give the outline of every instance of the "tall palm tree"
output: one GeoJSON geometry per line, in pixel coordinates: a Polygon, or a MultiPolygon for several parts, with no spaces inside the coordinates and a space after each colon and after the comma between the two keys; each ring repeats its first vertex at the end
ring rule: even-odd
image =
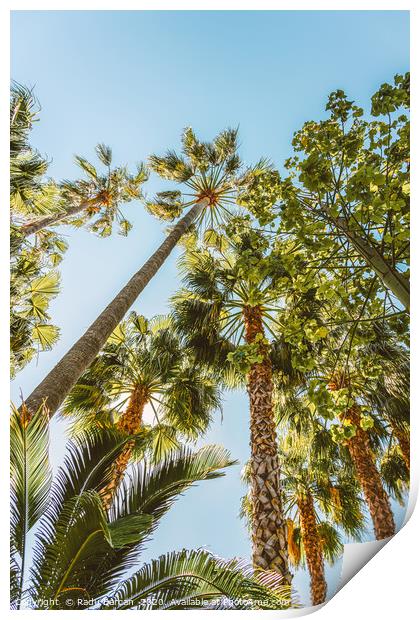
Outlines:
{"type": "Polygon", "coordinates": [[[235,608],[285,608],[287,590],[269,573],[258,579],[236,561],[226,562],[203,550],[167,553],[141,567],[128,577],[128,572],[136,568],[145,543],[176,499],[196,481],[217,478],[232,461],[225,450],[216,446],[205,447],[195,453],[185,449],[173,452],[157,467],[146,463],[135,467],[131,480],[127,480],[107,513],[104,509],[98,491],[109,479],[115,455],[121,454],[127,439],[114,430],[89,432],[80,436],[70,444],[63,464],[52,481],[49,460],[49,429],[48,416],[42,408],[29,419],[14,409],[11,420],[11,480],[12,502],[11,539],[11,608],[50,609],[181,609],[190,607],[193,599],[201,600],[204,606],[209,602],[222,599],[235,608]],[[29,568],[29,536],[33,547],[33,559],[29,568]]]}
{"type": "MultiPolygon", "coordinates": [[[[191,362],[185,354],[168,317],[157,317],[149,321],[133,312],[127,320],[122,322],[113,333],[102,351],[89,368],[80,378],[64,402],[63,413],[77,416],[85,427],[92,419],[102,421],[106,412],[119,415],[115,426],[125,435],[135,435],[144,425],[143,416],[145,407],[149,404],[155,415],[157,425],[162,428],[173,448],[178,445],[177,434],[190,438],[195,438],[206,430],[211,420],[212,410],[221,406],[217,387],[210,375],[191,362]],[[169,429],[174,429],[175,433],[171,435],[169,429]]],[[[104,506],[108,509],[125,473],[129,461],[133,453],[133,444],[129,442],[113,464],[111,479],[102,493],[104,506]]]]}
{"type": "MultiPolygon", "coordinates": [[[[363,422],[360,407],[355,400],[351,406],[344,406],[339,416],[340,421],[346,428],[343,442],[349,453],[353,463],[357,477],[362,488],[369,510],[372,519],[375,535],[378,540],[386,538],[395,534],[395,524],[388,494],[386,492],[378,469],[375,460],[375,456],[372,451],[366,427],[363,422]]],[[[347,392],[349,385],[349,375],[338,370],[330,380],[328,386],[329,390],[333,392],[347,390],[343,397],[347,398],[347,392]]]]}
{"type": "Polygon", "coordinates": [[[191,207],[177,223],[161,245],[121,290],[85,332],[41,382],[26,400],[28,410],[34,412],[45,402],[51,416],[55,413],[72,387],[84,371],[92,362],[133,303],[163,264],[174,248],[193,223],[201,220],[214,219],[219,212],[226,213],[232,202],[232,196],[236,181],[235,176],[240,164],[236,151],[237,145],[237,132],[230,130],[222,131],[211,144],[204,144],[197,141],[191,129],[186,129],[183,138],[183,148],[186,159],[171,152],[165,157],[151,157],[150,166],[162,176],[184,185],[189,194],[184,202],[180,191],[170,191],[159,194],[154,202],[148,205],[150,210],[166,217],[176,217],[184,208],[191,207]]]}
{"type": "MultiPolygon", "coordinates": [[[[339,325],[324,329],[328,336],[318,350],[318,355],[313,358],[313,370],[303,374],[302,393],[306,395],[308,407],[313,409],[313,416],[329,420],[329,430],[341,449],[351,461],[355,474],[363,491],[372,520],[376,538],[380,539],[389,537],[395,533],[395,525],[389,497],[380,473],[379,459],[389,439],[389,431],[386,418],[380,406],[372,407],[372,386],[378,390],[382,374],[377,372],[378,356],[368,327],[360,326],[356,323],[352,336],[339,325]],[[341,362],[340,354],[344,345],[348,346],[341,362]],[[353,346],[354,339],[358,344],[353,346]]],[[[309,317],[322,325],[324,309],[321,304],[317,313],[310,312],[309,317]]],[[[303,350],[294,348],[293,353],[296,359],[303,350]]]]}
{"type": "Polygon", "coordinates": [[[183,335],[186,344],[202,362],[212,363],[214,369],[226,369],[225,381],[239,373],[246,377],[250,406],[250,425],[252,508],[252,545],[253,563],[256,568],[275,570],[283,575],[286,581],[290,581],[287,552],[287,536],[280,489],[280,468],[273,412],[273,384],[270,345],[267,339],[274,322],[273,307],[279,299],[284,272],[273,259],[272,253],[267,252],[267,245],[263,237],[241,220],[226,236],[232,239],[230,250],[203,248],[186,254],[181,261],[185,286],[174,298],[174,318],[177,328],[183,335]]]}
{"type": "Polygon", "coordinates": [[[90,229],[104,236],[111,234],[114,220],[118,220],[120,233],[126,235],[131,227],[130,222],[121,215],[120,204],[142,198],[141,187],[148,178],[148,174],[144,165],[138,165],[136,174],[130,174],[125,166],[121,166],[111,169],[112,153],[111,148],[103,144],[97,144],[96,151],[98,158],[107,171],[101,175],[94,165],[81,156],[76,156],[75,161],[88,178],[81,179],[74,182],[66,181],[59,186],[59,197],[54,212],[46,216],[24,223],[19,229],[21,236],[26,237],[62,223],[69,223],[79,226],[96,217],[94,222],[90,224],[90,229]]]}
{"type": "MultiPolygon", "coordinates": [[[[287,394],[276,391],[279,438],[279,453],[282,476],[281,483],[284,496],[284,508],[287,521],[289,561],[292,567],[307,566],[310,577],[312,603],[316,605],[324,602],[327,590],[324,567],[326,561],[332,565],[343,553],[343,536],[360,541],[363,533],[365,520],[359,486],[354,478],[352,470],[337,449],[337,445],[333,443],[325,423],[308,410],[303,399],[298,396],[294,387],[287,394]]],[[[249,521],[252,509],[249,494],[243,498],[241,514],[249,521]]],[[[244,472],[244,481],[249,484],[249,463],[244,472]]],[[[283,370],[287,373],[287,365],[283,352],[283,370]]]]}
{"type": "Polygon", "coordinates": [[[288,524],[289,555],[293,564],[297,566],[305,559],[310,573],[312,605],[318,605],[325,601],[327,590],[324,569],[325,560],[332,564],[343,554],[342,531],[348,536],[360,541],[364,524],[361,499],[358,495],[358,486],[342,467],[342,464],[326,459],[320,459],[318,454],[313,454],[313,436],[305,436],[290,432],[280,443],[280,459],[283,473],[282,486],[286,497],[285,506],[288,524]]]}

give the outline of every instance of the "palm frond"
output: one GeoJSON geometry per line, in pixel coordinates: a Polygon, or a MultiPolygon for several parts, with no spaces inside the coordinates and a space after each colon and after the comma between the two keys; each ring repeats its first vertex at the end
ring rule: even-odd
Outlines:
{"type": "Polygon", "coordinates": [[[194,453],[186,448],[170,453],[156,466],[146,463],[134,464],[129,482],[124,480],[119,489],[110,513],[112,519],[140,512],[152,515],[154,519],[154,527],[181,493],[198,481],[214,479],[224,475],[221,470],[235,463],[225,449],[219,446],[207,446],[194,453]]]}
{"type": "Polygon", "coordinates": [[[252,572],[236,561],[224,562],[204,550],[184,551],[165,554],[147,564],[130,578],[125,581],[115,593],[110,604],[103,605],[101,609],[185,609],[191,606],[192,600],[200,601],[205,609],[207,603],[214,600],[227,599],[235,609],[283,609],[290,606],[290,588],[280,585],[278,575],[275,580],[273,574],[265,574],[258,578],[253,577],[252,572]]]}
{"type": "Polygon", "coordinates": [[[24,557],[28,533],[45,512],[49,502],[51,482],[51,474],[48,451],[49,447],[49,428],[47,411],[42,407],[28,420],[13,406],[10,423],[11,464],[11,539],[13,547],[19,554],[21,558],[24,557]]]}
{"type": "Polygon", "coordinates": [[[109,167],[111,165],[112,161],[112,149],[108,146],[102,143],[100,143],[96,146],[95,150],[97,155],[99,159],[104,165],[109,167]]]}

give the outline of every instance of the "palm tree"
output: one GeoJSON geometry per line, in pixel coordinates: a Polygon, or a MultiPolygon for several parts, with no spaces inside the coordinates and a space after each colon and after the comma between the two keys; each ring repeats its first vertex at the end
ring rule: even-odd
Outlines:
{"type": "MultiPolygon", "coordinates": [[[[204,432],[210,423],[212,410],[221,407],[220,397],[215,383],[209,374],[190,362],[172,328],[171,321],[168,317],[157,317],[149,321],[133,311],[128,320],[122,322],[113,333],[102,351],[89,368],[80,378],[64,402],[63,413],[77,417],[84,427],[97,419],[101,424],[105,416],[118,415],[116,426],[123,434],[134,435],[144,428],[143,416],[145,407],[149,405],[154,413],[158,428],[162,430],[160,437],[172,450],[178,446],[177,434],[192,439],[204,432]]],[[[104,507],[109,508],[133,453],[133,443],[128,443],[113,465],[111,478],[103,492],[104,507]]],[[[160,453],[164,452],[164,446],[160,446],[160,453]]],[[[156,441],[156,435],[152,433],[152,438],[156,441]]]]}
{"type": "Polygon", "coordinates": [[[348,450],[355,469],[356,475],[363,491],[369,510],[372,519],[375,535],[378,540],[390,537],[395,534],[395,524],[389,498],[386,492],[379,472],[375,462],[375,456],[371,448],[369,435],[367,431],[373,421],[371,417],[367,418],[369,424],[365,425],[360,407],[348,394],[348,389],[350,385],[348,373],[337,371],[329,382],[328,387],[331,392],[340,392],[347,401],[351,400],[352,404],[345,406],[339,416],[340,421],[345,428],[343,443],[348,450]]]}
{"type": "Polygon", "coordinates": [[[58,189],[54,182],[45,178],[49,163],[29,143],[30,131],[37,120],[39,106],[31,90],[13,82],[11,90],[10,111],[10,188],[11,230],[10,249],[11,253],[10,290],[11,372],[13,376],[28,363],[39,350],[49,350],[58,338],[58,328],[49,323],[48,307],[50,300],[58,293],[59,283],[59,276],[55,269],[68,245],[51,231],[38,236],[35,244],[30,244],[25,241],[19,231],[18,223],[20,219],[42,215],[54,211],[58,198],[58,189]]]}
{"type": "Polygon", "coordinates": [[[310,574],[312,605],[318,605],[325,601],[327,589],[324,571],[325,560],[332,564],[343,554],[342,530],[348,536],[360,541],[364,523],[361,507],[361,500],[358,494],[358,486],[342,467],[342,463],[328,459],[320,459],[314,452],[313,436],[305,436],[290,432],[280,443],[280,459],[283,473],[282,486],[286,497],[285,508],[288,521],[289,556],[296,567],[305,560],[310,574]]]}
{"type": "Polygon", "coordinates": [[[235,176],[240,164],[236,151],[237,145],[237,132],[230,130],[222,131],[211,144],[198,143],[191,129],[186,129],[183,138],[183,149],[188,160],[171,152],[165,157],[151,157],[150,166],[162,176],[185,185],[190,195],[183,201],[181,191],[172,191],[159,194],[154,202],[148,203],[148,208],[155,213],[174,218],[186,208],[191,207],[177,223],[162,244],[121,290],[87,330],[40,383],[26,400],[26,408],[34,413],[44,402],[52,416],[59,408],[66,396],[83,372],[92,362],[133,303],[160,268],[180,240],[194,222],[212,220],[218,217],[219,211],[226,214],[232,202],[232,195],[235,184],[235,176]]]}
{"type": "Polygon", "coordinates": [[[135,467],[131,478],[125,482],[108,512],[104,510],[98,490],[109,480],[114,459],[123,450],[127,439],[115,430],[86,432],[70,444],[64,462],[52,481],[49,460],[49,425],[46,410],[41,409],[29,418],[14,410],[11,419],[11,479],[12,501],[11,544],[11,599],[13,608],[52,609],[165,609],[190,607],[193,599],[201,600],[204,604],[221,598],[235,608],[285,608],[287,590],[269,573],[258,579],[236,561],[226,562],[203,550],[170,552],[142,566],[128,577],[128,572],[137,566],[140,553],[145,543],[175,500],[196,481],[214,479],[224,474],[219,470],[233,464],[225,449],[209,445],[194,453],[186,448],[170,453],[158,467],[145,463],[135,467]],[[29,568],[29,539],[33,537],[33,560],[29,568]]]}
{"type": "Polygon", "coordinates": [[[95,149],[99,160],[106,169],[106,173],[101,175],[93,164],[82,157],[76,156],[76,162],[88,178],[71,182],[67,181],[62,183],[59,188],[59,197],[54,213],[25,223],[18,230],[24,238],[50,227],[66,222],[78,226],[82,225],[88,220],[96,218],[90,226],[91,231],[99,233],[103,237],[111,234],[114,219],[118,221],[120,233],[126,235],[131,227],[130,222],[121,215],[120,204],[142,198],[141,187],[148,178],[148,173],[142,164],[137,166],[137,172],[133,175],[129,173],[126,167],[122,166],[111,169],[112,153],[111,148],[103,144],[98,144],[95,149]]]}
{"type": "Polygon", "coordinates": [[[198,360],[212,364],[213,369],[226,370],[223,379],[229,381],[238,373],[245,375],[250,404],[250,425],[252,508],[252,550],[254,567],[265,570],[272,569],[282,574],[287,582],[291,579],[288,567],[286,526],[283,513],[279,477],[280,469],[273,412],[273,388],[272,367],[267,330],[270,334],[275,321],[272,310],[279,298],[284,270],[278,268],[278,261],[273,261],[273,253],[268,253],[265,239],[242,220],[227,231],[226,237],[232,239],[230,251],[206,248],[187,253],[181,262],[185,286],[174,298],[174,318],[176,327],[183,336],[187,347],[191,349],[198,360]]]}
{"type": "MultiPolygon", "coordinates": [[[[47,213],[48,209],[45,203],[46,194],[44,194],[45,185],[42,180],[48,168],[48,162],[29,143],[29,135],[35,122],[37,121],[40,108],[32,90],[13,81],[11,89],[10,104],[10,192],[12,213],[47,213]]],[[[52,188],[54,184],[48,183],[48,189],[52,188]]]]}
{"type": "MultiPolygon", "coordinates": [[[[363,502],[353,473],[332,442],[325,424],[309,413],[303,400],[292,389],[284,400],[285,393],[277,394],[279,418],[279,455],[282,474],[281,481],[288,536],[289,563],[296,568],[307,565],[310,577],[312,604],[317,605],[325,601],[327,589],[324,567],[326,561],[332,565],[343,554],[343,535],[360,542],[364,529],[363,502]]],[[[252,511],[249,493],[243,498],[241,514],[249,523],[252,511]]],[[[243,480],[249,485],[249,463],[244,471],[243,480]]]]}
{"type": "MultiPolygon", "coordinates": [[[[373,338],[368,327],[360,325],[356,322],[351,335],[338,324],[325,330],[329,339],[322,339],[317,354],[313,359],[313,370],[304,373],[300,392],[304,394],[313,417],[328,420],[329,431],[343,453],[342,460],[350,459],[357,479],[363,491],[371,517],[376,538],[381,540],[395,534],[395,525],[388,494],[381,476],[378,456],[383,455],[385,447],[390,437],[385,412],[380,405],[384,398],[376,397],[376,406],[372,406],[372,390],[379,390],[384,373],[377,369],[385,365],[378,346],[380,340],[373,338]],[[340,354],[342,352],[345,363],[341,363],[340,354]],[[352,344],[356,339],[357,345],[352,344]]],[[[308,318],[316,323],[311,330],[316,330],[325,320],[325,310],[320,303],[317,311],[316,306],[308,308],[308,318]]],[[[288,343],[295,360],[303,353],[303,349],[294,347],[288,343]]],[[[401,390],[401,385],[394,381],[395,394],[401,390]]],[[[305,313],[308,307],[304,304],[300,304],[305,313]]],[[[404,478],[395,484],[405,484],[404,478]]],[[[302,344],[309,346],[303,339],[302,344]]]]}

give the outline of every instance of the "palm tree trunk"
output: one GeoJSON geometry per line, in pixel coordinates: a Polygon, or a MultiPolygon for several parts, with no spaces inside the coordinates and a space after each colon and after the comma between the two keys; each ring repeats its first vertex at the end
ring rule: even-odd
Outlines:
{"type": "MultiPolygon", "coordinates": [[[[117,422],[117,428],[128,435],[133,435],[139,431],[142,421],[143,412],[148,399],[146,391],[140,387],[136,387],[132,393],[127,408],[117,422]]],[[[123,478],[132,454],[133,444],[129,442],[113,464],[110,481],[101,491],[102,503],[107,511],[111,505],[120,483],[123,478]]]]}
{"type": "MultiPolygon", "coordinates": [[[[287,529],[283,512],[279,461],[272,399],[273,387],[271,362],[267,345],[260,341],[259,350],[263,358],[262,363],[254,363],[248,374],[248,392],[250,401],[251,459],[252,538],[252,558],[255,569],[273,570],[283,575],[285,582],[290,583],[292,578],[288,568],[287,529]]],[[[245,339],[248,344],[253,344],[258,335],[265,337],[260,308],[256,307],[245,307],[243,311],[245,330],[245,339]]]]}
{"type": "Polygon", "coordinates": [[[79,205],[71,207],[63,211],[28,223],[21,226],[19,230],[20,233],[23,237],[27,237],[40,231],[47,227],[55,225],[66,218],[77,214],[85,209],[89,206],[89,202],[81,202],[79,205]]]}
{"type": "Polygon", "coordinates": [[[410,304],[410,283],[408,279],[386,261],[382,255],[372,243],[370,243],[351,230],[345,218],[336,218],[329,216],[332,222],[342,231],[358,252],[362,255],[378,277],[379,277],[386,289],[390,290],[408,311],[410,304]]]}
{"type": "Polygon", "coordinates": [[[360,427],[360,412],[358,406],[353,406],[344,413],[341,417],[350,421],[356,428],[356,434],[351,438],[346,441],[347,446],[366,500],[372,520],[375,534],[377,540],[387,538],[395,534],[395,524],[388,496],[384,489],[380,475],[376,467],[370,448],[367,433],[360,427]]]}
{"type": "Polygon", "coordinates": [[[69,392],[83,373],[103,347],[111,334],[121,321],[128,310],[163,264],[183,235],[208,204],[209,200],[205,198],[195,204],[189,211],[176,225],[161,245],[140,269],[121,290],[81,337],[70,349],[35,389],[25,402],[30,414],[34,412],[44,403],[51,417],[56,412],[69,392]]]}
{"type": "Polygon", "coordinates": [[[323,603],[326,597],[327,587],[324,571],[324,565],[321,542],[317,529],[316,518],[312,495],[308,493],[299,496],[297,502],[300,520],[303,545],[305,550],[306,560],[310,576],[312,605],[317,605],[323,603]]]}

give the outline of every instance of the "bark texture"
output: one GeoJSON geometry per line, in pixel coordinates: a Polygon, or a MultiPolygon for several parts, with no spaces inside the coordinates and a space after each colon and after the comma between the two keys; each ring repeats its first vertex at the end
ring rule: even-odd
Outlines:
{"type": "MultiPolygon", "coordinates": [[[[127,408],[118,421],[116,427],[128,435],[136,434],[139,430],[142,422],[143,411],[148,399],[145,389],[141,387],[136,387],[131,395],[127,408]]],[[[123,478],[132,454],[133,443],[129,442],[113,464],[110,482],[101,490],[102,503],[107,511],[111,505],[120,483],[123,478]]]]}
{"type": "Polygon", "coordinates": [[[79,205],[71,207],[62,212],[50,215],[21,226],[19,230],[23,237],[27,237],[40,231],[47,227],[57,224],[68,217],[78,214],[85,209],[90,206],[89,202],[81,202],[79,205]]]}
{"type": "Polygon", "coordinates": [[[388,495],[384,489],[380,475],[376,467],[370,448],[367,434],[360,426],[360,412],[358,406],[353,406],[342,415],[343,419],[350,420],[352,424],[356,427],[356,435],[349,439],[346,443],[368,506],[372,520],[375,534],[377,540],[387,538],[395,534],[395,525],[388,495]]]}
{"type": "Polygon", "coordinates": [[[208,204],[208,199],[203,199],[195,204],[190,210],[176,225],[161,245],[140,269],[121,290],[81,337],[46,376],[26,400],[26,405],[29,412],[33,414],[44,402],[50,416],[54,414],[86,368],[91,364],[104,345],[111,334],[121,321],[128,310],[165,261],[183,235],[208,204]]]}
{"type": "MultiPolygon", "coordinates": [[[[259,343],[259,353],[263,358],[263,362],[254,364],[248,374],[248,392],[250,401],[251,459],[252,538],[252,558],[255,569],[273,570],[283,575],[286,584],[291,582],[291,575],[288,568],[287,527],[283,512],[279,462],[272,399],[273,390],[272,371],[268,348],[264,343],[259,343]]],[[[243,312],[244,318],[246,343],[253,344],[258,335],[265,336],[260,309],[255,307],[245,307],[243,312]]]]}
{"type": "Polygon", "coordinates": [[[298,506],[303,544],[305,551],[306,560],[310,576],[312,605],[317,605],[323,603],[326,597],[327,587],[324,571],[324,564],[322,552],[322,545],[317,528],[316,517],[312,495],[308,493],[299,497],[297,502],[298,506]]]}

